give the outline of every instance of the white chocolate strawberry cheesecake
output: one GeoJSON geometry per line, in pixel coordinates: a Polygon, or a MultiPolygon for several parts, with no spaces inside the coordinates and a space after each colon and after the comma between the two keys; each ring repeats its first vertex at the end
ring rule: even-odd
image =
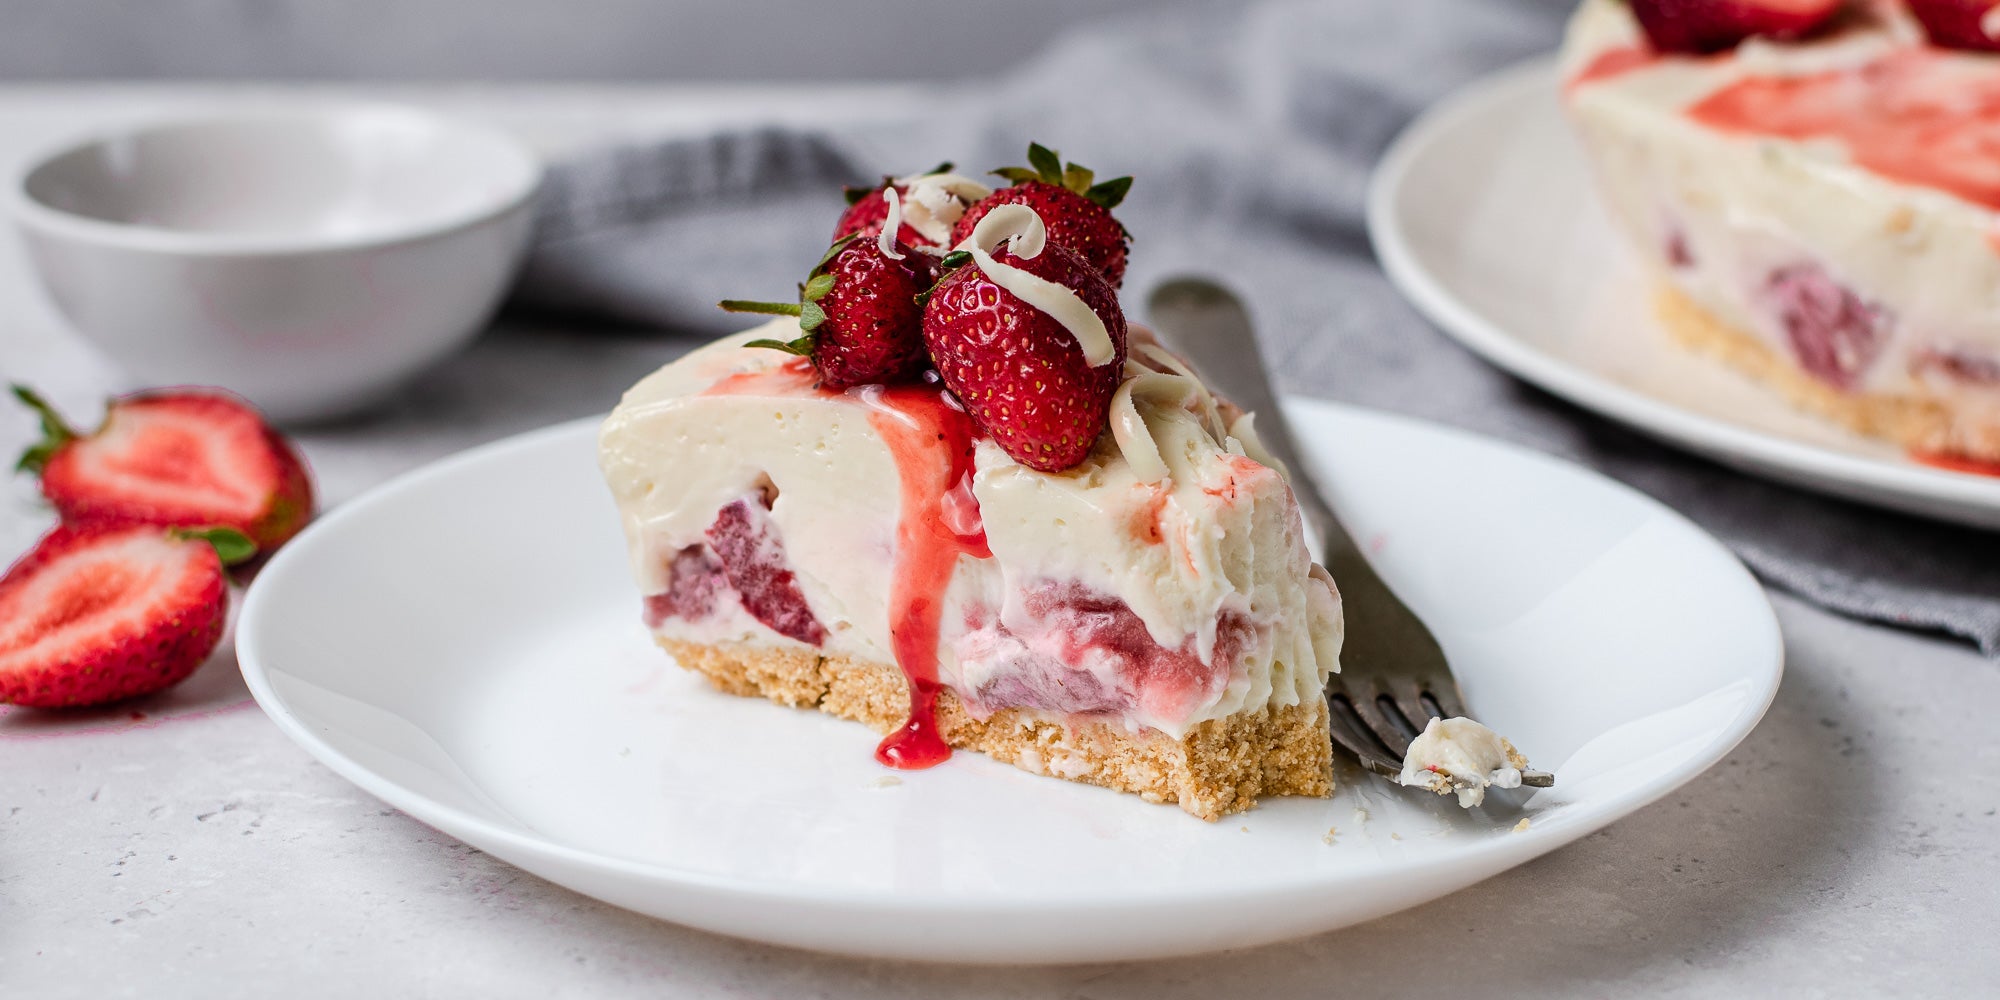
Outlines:
{"type": "MultiPolygon", "coordinates": [[[[1179,361],[1125,323],[1103,263],[1059,242],[1080,228],[1101,237],[1117,199],[1072,164],[1018,182],[1046,187],[958,206],[966,236],[949,254],[902,224],[903,180],[874,191],[888,209],[841,236],[792,304],[730,302],[741,311],[793,314],[695,351],[635,384],[603,426],[600,462],[622,516],[647,627],[676,660],[726,690],[856,719],[886,734],[875,755],[889,767],[931,767],[963,747],[1048,775],[1136,793],[1207,819],[1249,807],[1261,796],[1330,794],[1330,745],[1323,685],[1336,667],[1343,627],[1337,590],[1306,551],[1299,512],[1283,474],[1258,446],[1250,418],[1217,399],[1179,361]]],[[[1030,158],[1043,168],[1054,155],[1035,146],[1030,158]]]]}
{"type": "Polygon", "coordinates": [[[1990,0],[1843,3],[1838,0],[1585,0],[1571,21],[1561,58],[1566,108],[1588,150],[1611,213],[1660,277],[1660,313],[1680,341],[1733,362],[1802,406],[1866,433],[1899,441],[1917,458],[1952,467],[2000,472],[2000,363],[2000,70],[2000,21],[1990,0]]]}

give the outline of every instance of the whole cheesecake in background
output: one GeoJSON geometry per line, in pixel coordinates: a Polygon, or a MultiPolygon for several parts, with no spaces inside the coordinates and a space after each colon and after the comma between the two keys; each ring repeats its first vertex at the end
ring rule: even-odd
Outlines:
{"type": "Polygon", "coordinates": [[[1143,329],[1126,325],[1104,263],[1055,242],[1066,232],[1102,233],[1127,179],[1096,186],[1087,172],[1036,146],[1014,189],[949,205],[925,177],[891,181],[858,197],[883,199],[885,210],[844,232],[800,288],[799,304],[729,301],[727,309],[782,314],[763,326],[706,346],[639,381],[603,425],[599,459],[624,525],[647,624],[659,646],[722,689],[857,720],[886,735],[875,754],[888,767],[931,767],[962,747],[1050,776],[1128,791],[1211,820],[1268,796],[1331,794],[1331,745],[1323,687],[1336,666],[1344,628],[1337,589],[1308,553],[1297,504],[1282,472],[1258,444],[1252,419],[1218,398],[1143,329]],[[965,213],[970,234],[949,251],[903,223],[902,205],[924,198],[939,215],[965,213]],[[910,337],[920,337],[925,374],[904,376],[910,337]],[[884,374],[879,383],[855,375],[872,363],[884,374]],[[932,283],[912,298],[910,275],[932,283]]]}
{"type": "Polygon", "coordinates": [[[1561,58],[1564,103],[1591,157],[1611,214],[1659,276],[1658,308],[1667,327],[1685,345],[1720,356],[1805,408],[1869,435],[1888,438],[1934,464],[2000,473],[2000,302],[2000,55],[1965,47],[1958,9],[1979,4],[1868,2],[1673,3],[1660,0],[1585,0],[1570,23],[1561,58]],[[1768,7],[1791,19],[1769,35],[1696,30],[1703,11],[1768,7]]]}

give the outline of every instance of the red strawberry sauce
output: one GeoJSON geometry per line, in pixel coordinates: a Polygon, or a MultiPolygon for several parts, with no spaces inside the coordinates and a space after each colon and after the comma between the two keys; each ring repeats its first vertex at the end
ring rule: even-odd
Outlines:
{"type": "Polygon", "coordinates": [[[1953,454],[1911,450],[1908,456],[1914,461],[1924,465],[1955,472],[1978,475],[2000,477],[2000,462],[1989,462],[1953,454]]]}
{"type": "MultiPolygon", "coordinates": [[[[911,702],[907,722],[878,745],[876,759],[898,769],[924,769],[947,760],[952,752],[938,728],[935,708],[940,689],[937,654],[944,597],[961,554],[991,558],[971,486],[976,435],[970,417],[932,386],[860,386],[843,394],[870,408],[869,421],[891,450],[900,478],[900,509],[890,601],[890,624],[893,649],[908,682],[911,702]]],[[[757,393],[842,395],[816,386],[811,364],[801,357],[771,370],[730,375],[709,388],[706,395],[757,393]]]]}
{"type": "Polygon", "coordinates": [[[901,503],[890,604],[892,642],[900,666],[908,680],[911,704],[907,722],[878,745],[876,759],[899,769],[926,769],[951,756],[936,721],[936,701],[939,689],[937,653],[944,596],[961,553],[988,559],[991,555],[970,490],[974,451],[974,431],[970,418],[930,387],[864,388],[855,393],[871,406],[870,423],[889,446],[899,471],[901,503]]]}
{"type": "Polygon", "coordinates": [[[1925,47],[1902,50],[1859,68],[1795,77],[1745,77],[1688,108],[1690,118],[1719,131],[1800,139],[1825,138],[1841,142],[1856,164],[1892,180],[1941,190],[1982,206],[2000,210],[2000,72],[1968,72],[1966,59],[1925,47]]]}

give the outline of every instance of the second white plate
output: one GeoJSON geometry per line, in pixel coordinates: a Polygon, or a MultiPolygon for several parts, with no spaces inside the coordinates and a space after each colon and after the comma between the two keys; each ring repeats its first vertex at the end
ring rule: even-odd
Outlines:
{"type": "Polygon", "coordinates": [[[1800,414],[1745,377],[1674,348],[1652,314],[1649,278],[1602,213],[1585,156],[1562,115],[1554,65],[1542,59],[1479,80],[1425,114],[1398,138],[1377,169],[1370,194],[1368,227],[1384,269],[1416,306],[1454,338],[1506,370],[1569,400],[1675,444],[1755,474],[1834,495],[1980,527],[2000,529],[2000,478],[1935,469],[1910,460],[1892,445],[1860,437],[1800,414]]]}
{"type": "Polygon", "coordinates": [[[566,425],[480,449],[405,477],[330,513],[275,556],[248,593],[238,631],[238,654],[251,691],[281,729],[331,768],[406,813],[547,879],[621,906],[709,930],[797,946],[893,958],[998,962],[1075,962],[1178,955],[1278,941],[1367,919],[1452,892],[1581,837],[1665,794],[1721,758],[1763,714],[1780,678],[1781,639],[1760,588],[1725,550],[1680,516],[1632,490],[1546,456],[1421,424],[1318,403],[1291,409],[1333,499],[1388,578],[1437,630],[1478,713],[1559,777],[1557,787],[1471,811],[1346,770],[1333,800],[1280,799],[1212,825],[1126,795],[1032,775],[969,753],[929,771],[896,774],[873,763],[874,734],[853,723],[715,692],[647,642],[616,516],[595,464],[595,421],[566,425]]]}

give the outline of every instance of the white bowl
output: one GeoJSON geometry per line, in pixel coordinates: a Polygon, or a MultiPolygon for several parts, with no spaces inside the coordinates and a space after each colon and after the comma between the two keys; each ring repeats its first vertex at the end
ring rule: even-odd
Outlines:
{"type": "Polygon", "coordinates": [[[541,166],[524,144],[502,133],[412,109],[369,105],[159,125],[72,145],[33,164],[12,189],[12,205],[35,266],[63,315],[131,374],[147,384],[212,384],[235,390],[281,420],[321,418],[361,408],[465,343],[482,328],[507,288],[526,247],[541,166]]]}

